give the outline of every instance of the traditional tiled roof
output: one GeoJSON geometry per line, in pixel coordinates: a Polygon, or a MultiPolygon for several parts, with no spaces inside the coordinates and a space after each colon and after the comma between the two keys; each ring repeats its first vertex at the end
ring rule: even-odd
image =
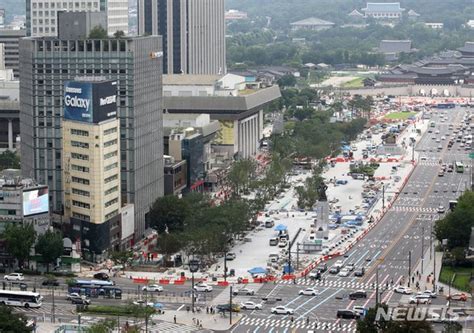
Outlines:
{"type": "Polygon", "coordinates": [[[400,2],[390,3],[372,3],[368,2],[365,9],[364,7],[361,11],[370,12],[368,13],[375,12],[402,12],[406,9],[401,8],[400,6],[400,2]]]}
{"type": "Polygon", "coordinates": [[[465,52],[474,53],[474,42],[465,42],[465,45],[457,49],[461,52],[465,52]]]}
{"type": "Polygon", "coordinates": [[[291,23],[290,25],[295,26],[323,26],[334,25],[334,23],[320,19],[312,17],[306,19],[291,23]]]}
{"type": "Polygon", "coordinates": [[[449,66],[441,67],[426,67],[406,66],[405,69],[406,71],[424,75],[440,75],[453,74],[457,72],[467,70],[467,68],[461,65],[447,65],[449,66]]]}
{"type": "Polygon", "coordinates": [[[363,17],[364,15],[356,9],[353,10],[353,11],[348,14],[348,16],[355,17],[363,17]]]}
{"type": "Polygon", "coordinates": [[[407,13],[408,16],[414,17],[418,17],[421,15],[419,14],[413,10],[411,8],[407,13]]]}
{"type": "Polygon", "coordinates": [[[379,45],[378,51],[385,54],[390,53],[412,52],[411,45],[411,41],[409,40],[382,40],[379,45]]]}

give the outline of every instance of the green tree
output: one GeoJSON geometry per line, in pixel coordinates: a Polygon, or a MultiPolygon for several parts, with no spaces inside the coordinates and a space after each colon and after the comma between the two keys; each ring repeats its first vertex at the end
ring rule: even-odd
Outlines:
{"type": "Polygon", "coordinates": [[[120,30],[117,30],[114,34],[114,38],[121,38],[125,37],[125,35],[124,31],[120,30]]]}
{"type": "Polygon", "coordinates": [[[152,227],[156,229],[159,233],[163,233],[166,229],[169,233],[176,231],[182,231],[184,226],[184,221],[189,211],[187,201],[171,195],[166,195],[168,196],[161,197],[156,200],[152,206],[149,213],[149,217],[152,227]]]}
{"type": "Polygon", "coordinates": [[[48,230],[47,232],[39,236],[35,249],[36,253],[41,254],[42,260],[47,266],[47,272],[49,272],[49,268],[50,264],[56,262],[54,261],[62,255],[64,250],[63,245],[63,239],[61,233],[59,232],[48,230]]]}
{"type": "Polygon", "coordinates": [[[32,224],[27,224],[11,223],[6,226],[5,230],[1,236],[5,239],[7,251],[14,257],[19,261],[19,265],[21,268],[24,264],[24,261],[28,259],[30,254],[31,249],[35,243],[36,237],[36,233],[32,224]]]}
{"type": "Polygon", "coordinates": [[[457,333],[462,331],[463,327],[459,322],[449,321],[443,325],[443,333],[457,333]]]}
{"type": "Polygon", "coordinates": [[[124,270],[127,264],[129,263],[133,256],[133,251],[129,250],[125,250],[123,251],[113,251],[110,255],[110,259],[116,264],[121,265],[123,270],[124,270]]]}
{"type": "Polygon", "coordinates": [[[0,154],[0,171],[6,169],[19,169],[20,167],[20,160],[19,156],[15,153],[9,150],[7,150],[0,154]]]}
{"type": "Polygon", "coordinates": [[[183,237],[178,234],[172,233],[163,233],[158,237],[157,244],[157,250],[164,255],[164,263],[166,264],[169,260],[169,256],[176,253],[176,252],[180,251],[183,245],[183,237]]]}
{"type": "Polygon", "coordinates": [[[289,74],[282,76],[277,82],[280,87],[294,87],[296,84],[296,79],[293,75],[289,74]]]}
{"type": "Polygon", "coordinates": [[[235,193],[240,194],[241,190],[247,190],[249,186],[251,181],[255,176],[256,168],[257,166],[254,160],[250,159],[242,159],[233,163],[229,172],[227,178],[233,188],[235,193]]]}
{"type": "Polygon", "coordinates": [[[27,333],[32,332],[32,328],[27,327],[27,321],[26,317],[21,314],[14,313],[12,308],[2,305],[0,305],[0,332],[5,333],[27,333]]]}
{"type": "Polygon", "coordinates": [[[474,225],[474,219],[472,218],[474,215],[474,192],[470,191],[466,191],[458,200],[458,203],[454,211],[450,212],[442,219],[437,221],[434,228],[434,232],[438,240],[442,242],[443,238],[448,240],[447,246],[449,250],[458,247],[466,248],[469,244],[471,229],[474,225]]]}
{"type": "Polygon", "coordinates": [[[108,37],[107,32],[101,25],[98,25],[96,26],[90,30],[89,35],[89,39],[105,39],[108,37]]]}

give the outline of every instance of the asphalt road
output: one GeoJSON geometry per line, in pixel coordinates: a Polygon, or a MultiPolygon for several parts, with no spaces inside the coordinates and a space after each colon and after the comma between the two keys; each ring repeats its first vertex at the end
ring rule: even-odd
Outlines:
{"type": "MultiPolygon", "coordinates": [[[[356,305],[368,307],[375,305],[375,283],[378,275],[380,299],[392,304],[400,302],[402,296],[389,291],[391,282],[395,285],[403,278],[407,279],[409,270],[413,271],[421,259],[422,244],[426,259],[429,255],[431,227],[440,216],[437,211],[439,204],[447,208],[449,201],[457,198],[470,184],[470,166],[462,173],[445,173],[443,177],[438,176],[440,158],[445,163],[463,161],[465,165],[469,163],[468,152],[457,143],[450,149],[446,148],[448,140],[442,140],[438,143],[433,137],[440,138],[447,133],[449,124],[459,124],[464,114],[464,109],[448,110],[448,122],[441,122],[436,110],[430,120],[435,122],[440,134],[426,132],[415,148],[422,156],[426,156],[426,160],[420,160],[408,182],[400,193],[392,208],[388,210],[383,218],[365,237],[342,258],[344,262],[366,267],[366,273],[363,278],[333,276],[324,272],[322,281],[312,282],[298,279],[295,286],[292,281],[282,284],[265,286],[254,298],[259,299],[266,293],[281,299],[276,305],[285,305],[295,310],[294,316],[271,315],[271,305],[265,304],[261,311],[251,311],[232,332],[305,332],[309,330],[320,331],[334,330],[339,331],[355,331],[355,321],[336,319],[337,309],[351,308],[356,305]],[[348,294],[352,291],[361,289],[367,291],[368,298],[355,301],[348,300],[348,294]],[[298,296],[298,291],[313,285],[318,291],[318,296],[298,296]],[[411,264],[409,269],[409,253],[411,253],[411,264]],[[441,152],[436,148],[442,144],[441,152]]],[[[445,304],[445,298],[438,297],[432,304],[445,304]]],[[[329,268],[336,259],[328,263],[329,268]]]]}

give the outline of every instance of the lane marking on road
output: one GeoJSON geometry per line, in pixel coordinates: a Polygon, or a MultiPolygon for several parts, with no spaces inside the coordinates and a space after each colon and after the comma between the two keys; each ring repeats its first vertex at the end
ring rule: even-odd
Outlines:
{"type": "Polygon", "coordinates": [[[177,310],[178,311],[180,311],[185,305],[186,304],[182,304],[177,310]]]}
{"type": "Polygon", "coordinates": [[[321,301],[321,302],[317,304],[309,310],[304,313],[297,318],[297,320],[298,320],[305,317],[307,314],[313,311],[321,305],[323,304],[331,298],[338,294],[338,293],[342,291],[343,290],[337,290],[336,292],[330,295],[326,298],[321,301]]]}

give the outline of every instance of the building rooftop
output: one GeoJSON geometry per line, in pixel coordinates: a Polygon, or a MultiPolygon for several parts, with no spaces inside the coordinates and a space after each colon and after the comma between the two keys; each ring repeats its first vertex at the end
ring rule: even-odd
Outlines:
{"type": "Polygon", "coordinates": [[[364,15],[356,9],[355,9],[349,13],[348,16],[355,17],[363,17],[364,15]]]}
{"type": "Polygon", "coordinates": [[[382,53],[393,53],[410,52],[412,51],[411,46],[411,41],[409,40],[382,40],[379,45],[378,51],[382,53]]]}
{"type": "Polygon", "coordinates": [[[414,17],[418,17],[421,15],[419,14],[413,10],[411,8],[407,13],[408,16],[414,17]]]}
{"type": "Polygon", "coordinates": [[[401,8],[400,6],[400,2],[388,3],[373,3],[367,2],[366,7],[361,10],[369,13],[374,12],[402,12],[406,9],[401,8]]]}
{"type": "Polygon", "coordinates": [[[312,17],[310,18],[305,19],[289,24],[292,26],[323,26],[334,25],[334,23],[332,22],[323,20],[318,18],[312,17]]]}
{"type": "Polygon", "coordinates": [[[168,75],[163,75],[163,85],[214,85],[217,81],[223,77],[223,75],[196,75],[188,74],[184,75],[178,74],[170,74],[168,75]]]}
{"type": "Polygon", "coordinates": [[[412,72],[417,74],[426,75],[442,75],[453,74],[460,71],[464,71],[468,69],[467,68],[461,65],[450,65],[443,67],[420,67],[409,65],[407,66],[400,67],[403,69],[408,72],[412,72]]]}
{"type": "Polygon", "coordinates": [[[474,42],[465,42],[465,44],[464,46],[457,49],[458,50],[461,52],[463,52],[474,53],[474,42]]]}

